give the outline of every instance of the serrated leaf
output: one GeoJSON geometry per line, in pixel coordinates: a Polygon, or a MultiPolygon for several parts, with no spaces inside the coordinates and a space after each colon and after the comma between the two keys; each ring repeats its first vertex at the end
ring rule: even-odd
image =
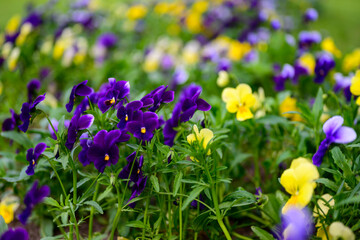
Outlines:
{"type": "Polygon", "coordinates": [[[351,170],[351,167],[347,160],[345,156],[341,151],[339,147],[334,147],[331,151],[332,156],[334,160],[334,162],[343,172],[343,174],[345,178],[349,184],[354,185],[355,181],[354,176],[351,170]]]}
{"type": "Polygon", "coordinates": [[[83,203],[89,205],[93,207],[101,214],[103,214],[103,211],[101,207],[97,202],[93,201],[87,201],[83,203]]]}
{"type": "Polygon", "coordinates": [[[271,234],[264,230],[258,227],[254,226],[251,227],[251,228],[254,233],[261,239],[259,240],[275,240],[275,239],[271,234]]]}
{"type": "Polygon", "coordinates": [[[154,175],[151,175],[150,180],[156,192],[159,192],[160,190],[158,178],[154,175]]]}
{"type": "Polygon", "coordinates": [[[181,210],[184,211],[191,202],[198,197],[201,192],[207,187],[204,186],[199,186],[197,187],[190,192],[189,196],[184,202],[181,210]]]}
{"type": "Polygon", "coordinates": [[[176,175],[175,177],[173,191],[173,196],[177,196],[176,195],[180,187],[181,183],[181,182],[183,175],[182,171],[179,171],[176,175]]]}
{"type": "Polygon", "coordinates": [[[147,228],[147,224],[146,226],[143,222],[139,221],[130,221],[132,222],[128,222],[126,225],[126,226],[136,228],[140,228],[145,229],[147,228]]]}

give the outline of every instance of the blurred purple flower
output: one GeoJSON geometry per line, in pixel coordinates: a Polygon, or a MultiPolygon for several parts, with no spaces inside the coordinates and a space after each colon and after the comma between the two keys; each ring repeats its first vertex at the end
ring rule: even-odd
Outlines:
{"type": "Polygon", "coordinates": [[[79,112],[72,117],[72,118],[69,125],[68,132],[68,136],[65,145],[70,151],[73,148],[74,144],[76,141],[78,133],[78,131],[84,130],[88,128],[90,128],[93,123],[94,119],[94,116],[90,114],[85,115],[81,116],[79,112]]]}
{"type": "Polygon", "coordinates": [[[20,116],[18,114],[17,115],[13,109],[10,109],[11,117],[4,120],[3,124],[2,125],[2,131],[10,131],[14,130],[18,123],[20,119],[20,116]]]}
{"type": "Polygon", "coordinates": [[[357,136],[356,132],[352,128],[344,126],[342,126],[344,122],[344,121],[343,117],[339,116],[334,116],[326,121],[323,126],[323,130],[326,136],[326,137],[321,143],[318,150],[317,151],[314,155],[312,159],[313,160],[313,164],[319,167],[321,164],[324,156],[329,147],[331,143],[345,144],[349,143],[355,140],[357,136]]]}
{"type": "Polygon", "coordinates": [[[294,207],[295,208],[290,208],[287,212],[282,215],[282,227],[283,229],[282,234],[282,238],[280,239],[293,240],[305,240],[309,239],[312,234],[313,230],[313,224],[311,214],[308,210],[307,208],[301,209],[296,208],[294,207]]]}
{"type": "Polygon", "coordinates": [[[31,12],[23,21],[23,23],[29,23],[31,24],[33,28],[35,28],[41,25],[43,22],[41,14],[38,12],[31,12]]]}
{"type": "Polygon", "coordinates": [[[321,39],[321,34],[316,31],[303,31],[299,33],[299,48],[302,49],[306,49],[310,47],[315,43],[320,43],[321,39]]]}
{"type": "Polygon", "coordinates": [[[86,96],[90,95],[93,91],[94,90],[86,85],[88,81],[86,80],[78,84],[73,87],[69,98],[69,103],[66,104],[66,108],[69,113],[72,111],[74,104],[76,96],[86,96]]]}
{"type": "Polygon", "coordinates": [[[32,80],[27,84],[28,94],[28,102],[31,103],[33,99],[33,95],[35,95],[36,91],[40,89],[41,84],[39,80],[38,79],[34,79],[32,80]]]}
{"type": "Polygon", "coordinates": [[[27,102],[23,103],[21,110],[20,119],[23,123],[22,124],[18,126],[21,131],[26,132],[28,129],[30,122],[31,118],[31,114],[35,112],[36,109],[35,108],[38,104],[44,100],[45,98],[46,93],[42,95],[40,95],[36,98],[32,104],[31,104],[27,102]]]}
{"type": "Polygon", "coordinates": [[[270,24],[271,24],[272,29],[275,30],[279,30],[281,28],[281,24],[279,20],[275,19],[273,19],[270,24]]]}
{"type": "Polygon", "coordinates": [[[232,66],[232,64],[230,60],[226,58],[221,58],[218,62],[217,68],[217,72],[224,71],[228,72],[229,71],[231,70],[232,66]]]}
{"type": "Polygon", "coordinates": [[[11,228],[6,231],[1,235],[0,240],[29,240],[29,235],[27,231],[23,228],[19,227],[14,229],[11,228]]]}
{"type": "Polygon", "coordinates": [[[117,36],[115,34],[111,33],[104,33],[98,37],[96,44],[99,46],[106,48],[110,48],[115,46],[118,40],[117,36]]]}
{"type": "MultiPolygon", "coordinates": [[[[50,133],[52,138],[56,140],[57,140],[57,137],[55,132],[54,131],[55,128],[56,133],[58,130],[58,126],[59,122],[55,119],[53,119],[51,120],[52,126],[53,124],[54,130],[51,125],[49,123],[48,125],[48,129],[50,133]]],[[[67,129],[69,127],[70,123],[69,119],[64,121],[64,125],[67,129]]]]}
{"type": "Polygon", "coordinates": [[[305,22],[312,22],[317,20],[318,18],[318,13],[315,8],[310,8],[306,10],[303,17],[305,22]]]}
{"type": "Polygon", "coordinates": [[[315,71],[315,75],[314,82],[320,84],[322,83],[329,72],[329,71],[335,67],[335,62],[330,54],[324,52],[317,57],[316,62],[315,71]]]}
{"type": "Polygon", "coordinates": [[[38,188],[38,181],[35,181],[32,187],[27,193],[24,199],[24,202],[26,206],[26,209],[22,212],[18,216],[21,223],[25,225],[27,221],[27,220],[30,216],[33,209],[36,205],[42,202],[44,198],[49,196],[50,194],[50,189],[47,185],[41,186],[43,187],[38,188]]]}
{"type": "Polygon", "coordinates": [[[343,90],[343,92],[347,101],[349,102],[351,99],[352,94],[351,94],[350,90],[351,82],[352,77],[353,79],[354,74],[352,74],[352,73],[347,76],[344,76],[340,73],[335,73],[334,76],[334,78],[336,82],[333,89],[335,91],[333,92],[338,92],[341,90],[343,90]]]}
{"type": "Polygon", "coordinates": [[[285,64],[282,69],[280,73],[277,75],[275,75],[273,79],[275,83],[275,91],[281,91],[285,89],[285,83],[287,79],[293,79],[295,75],[295,72],[294,67],[289,64],[285,64]]]}

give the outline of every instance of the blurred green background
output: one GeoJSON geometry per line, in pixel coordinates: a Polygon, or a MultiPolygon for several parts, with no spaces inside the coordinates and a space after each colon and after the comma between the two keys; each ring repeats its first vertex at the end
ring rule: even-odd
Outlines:
{"type": "MultiPolygon", "coordinates": [[[[309,0],[310,4],[312,2],[315,7],[319,12],[320,17],[318,21],[312,25],[312,28],[319,30],[326,35],[332,36],[339,49],[345,52],[349,52],[355,48],[360,46],[360,0],[321,0],[313,1],[309,0]]],[[[9,18],[17,13],[23,14],[25,10],[25,6],[29,3],[37,5],[47,2],[47,0],[0,0],[0,25],[2,29],[9,18]]],[[[279,4],[285,3],[286,0],[278,0],[279,4]]],[[[60,0],[63,2],[72,2],[67,0],[60,0]]]]}

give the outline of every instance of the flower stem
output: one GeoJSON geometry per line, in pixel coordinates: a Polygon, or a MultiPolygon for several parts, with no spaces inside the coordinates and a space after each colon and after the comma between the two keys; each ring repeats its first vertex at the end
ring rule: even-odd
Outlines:
{"type": "MultiPolygon", "coordinates": [[[[94,207],[91,207],[90,213],[89,226],[88,239],[91,240],[92,238],[93,223],[94,207]]],[[[95,190],[93,198],[93,201],[96,201],[99,188],[99,183],[97,182],[95,186],[95,190]]]]}
{"type": "MultiPolygon", "coordinates": [[[[179,200],[179,209],[178,207],[179,211],[179,239],[182,240],[182,221],[183,223],[182,218],[182,198],[180,195],[179,200]]],[[[181,195],[182,193],[182,184],[180,184],[180,188],[179,190],[181,195]]]]}
{"type": "Polygon", "coordinates": [[[59,175],[57,172],[55,167],[51,161],[51,159],[44,155],[43,155],[48,161],[50,164],[59,182],[63,192],[65,198],[67,195],[67,194],[63,184],[59,175]]]}

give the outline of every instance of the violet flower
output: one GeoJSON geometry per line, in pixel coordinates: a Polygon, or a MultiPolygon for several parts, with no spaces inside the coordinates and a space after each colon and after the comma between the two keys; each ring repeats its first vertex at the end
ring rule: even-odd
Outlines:
{"type": "Polygon", "coordinates": [[[218,62],[217,68],[217,72],[224,71],[228,72],[229,71],[231,70],[232,66],[232,64],[230,60],[226,58],[221,58],[218,62]]]}
{"type": "Polygon", "coordinates": [[[143,141],[150,141],[154,135],[153,132],[158,126],[158,117],[156,113],[151,112],[147,112],[143,113],[141,111],[139,117],[137,120],[128,122],[127,125],[127,130],[131,133],[137,138],[143,141]]]}
{"type": "Polygon", "coordinates": [[[164,86],[162,85],[155,89],[145,96],[140,100],[143,104],[142,108],[149,107],[148,110],[152,112],[154,112],[159,109],[160,105],[164,103],[169,103],[173,101],[174,99],[174,91],[166,91],[168,87],[169,86],[164,86]]]}
{"type": "MultiPolygon", "coordinates": [[[[139,179],[138,180],[138,181],[133,184],[132,189],[132,193],[128,201],[128,202],[137,197],[141,195],[141,194],[144,190],[146,186],[147,181],[147,177],[148,176],[144,177],[141,172],[139,179]]],[[[134,208],[136,204],[136,202],[135,202],[128,205],[129,207],[134,208]]]]}
{"type": "Polygon", "coordinates": [[[110,48],[115,46],[118,40],[117,36],[115,34],[111,33],[105,33],[101,35],[100,35],[97,40],[96,44],[99,46],[106,48],[110,48]]]}
{"type": "Polygon", "coordinates": [[[47,147],[45,143],[40,143],[36,145],[35,149],[33,148],[28,149],[27,152],[26,158],[29,163],[29,165],[26,171],[26,174],[29,175],[33,175],[34,173],[34,169],[38,162],[38,159],[43,152],[45,151],[46,147],[47,147]]]}
{"type": "Polygon", "coordinates": [[[77,137],[79,131],[84,130],[88,128],[90,128],[93,123],[94,119],[94,116],[90,114],[80,116],[80,113],[74,115],[70,122],[68,132],[68,136],[65,146],[70,150],[72,149],[77,137]]]}
{"type": "Polygon", "coordinates": [[[110,166],[111,164],[115,165],[118,161],[119,157],[119,149],[116,144],[121,135],[121,130],[113,130],[108,132],[105,130],[101,130],[96,134],[94,138],[93,143],[89,148],[87,152],[87,156],[89,161],[94,163],[95,167],[99,172],[103,173],[106,166],[110,166]]]}
{"type": "Polygon", "coordinates": [[[173,110],[172,117],[166,121],[163,132],[164,138],[164,144],[171,146],[174,144],[174,139],[177,133],[175,129],[181,122],[186,122],[190,120],[197,110],[204,111],[208,111],[212,108],[207,102],[199,97],[202,91],[201,87],[194,84],[192,84],[182,90],[179,101],[175,106],[173,110]]]}
{"type": "Polygon", "coordinates": [[[313,230],[313,224],[311,215],[307,208],[301,209],[296,208],[294,207],[295,208],[290,208],[286,213],[282,215],[282,238],[280,239],[293,240],[305,240],[309,239],[312,234],[313,230]]]}
{"type": "Polygon", "coordinates": [[[323,130],[326,136],[326,137],[321,143],[318,150],[317,151],[314,155],[312,159],[313,160],[313,164],[319,167],[321,164],[324,156],[329,147],[332,143],[345,144],[349,143],[355,140],[357,136],[356,132],[352,128],[344,126],[342,126],[344,122],[344,119],[340,116],[334,116],[326,121],[323,126],[323,130]]]}
{"type": "Polygon", "coordinates": [[[27,221],[27,220],[30,216],[33,209],[36,205],[42,202],[44,198],[49,196],[50,194],[50,189],[47,185],[41,186],[43,187],[38,188],[38,181],[35,181],[33,185],[29,191],[27,193],[24,199],[24,202],[26,206],[26,209],[22,212],[18,216],[21,223],[25,225],[27,221]]]}
{"type": "Polygon", "coordinates": [[[299,48],[302,49],[306,49],[312,46],[312,45],[316,43],[320,43],[321,39],[321,35],[316,31],[301,31],[299,35],[299,48]]]}
{"type": "Polygon", "coordinates": [[[318,13],[315,8],[310,8],[306,10],[303,17],[305,22],[312,22],[317,20],[318,18],[318,13]]]}
{"type": "Polygon", "coordinates": [[[90,95],[93,91],[94,90],[86,85],[88,81],[86,80],[78,84],[73,87],[69,98],[69,103],[66,104],[66,108],[68,112],[71,112],[73,108],[76,96],[86,96],[90,95]]]}
{"type": "Polygon", "coordinates": [[[38,12],[34,12],[36,11],[32,12],[23,20],[23,24],[26,23],[27,23],[31,24],[33,28],[35,28],[41,25],[43,22],[41,14],[38,12]]]}
{"type": "Polygon", "coordinates": [[[141,113],[139,111],[143,104],[141,101],[134,101],[127,104],[126,107],[122,106],[120,106],[117,112],[117,116],[120,121],[117,125],[118,128],[122,130],[126,128],[127,123],[130,121],[139,120],[140,116],[141,113]]]}
{"type": "Polygon", "coordinates": [[[295,75],[295,72],[294,67],[289,64],[285,64],[282,69],[280,73],[273,78],[275,83],[275,91],[281,91],[285,89],[285,83],[287,79],[293,79],[295,75]]]}
{"type": "Polygon", "coordinates": [[[45,98],[46,93],[42,95],[41,95],[36,98],[32,104],[31,104],[27,102],[23,103],[21,110],[20,119],[23,122],[20,126],[19,124],[19,129],[24,132],[26,132],[28,129],[30,122],[31,118],[31,114],[35,112],[36,109],[35,108],[38,104],[44,100],[45,98]]]}
{"type": "Polygon", "coordinates": [[[144,160],[144,158],[142,155],[138,158],[135,159],[136,153],[136,152],[131,153],[126,159],[128,163],[121,171],[118,176],[120,178],[126,180],[129,178],[131,182],[138,182],[139,178],[141,178],[141,173],[144,160]],[[131,170],[132,168],[132,172],[131,170]]]}
{"type": "Polygon", "coordinates": [[[30,103],[32,102],[33,96],[37,90],[39,90],[41,85],[40,81],[36,79],[31,80],[27,85],[28,93],[28,102],[30,103]]]}
{"type": "Polygon", "coordinates": [[[335,91],[333,92],[338,92],[341,90],[343,90],[344,95],[346,99],[348,102],[351,101],[351,97],[352,95],[350,89],[351,83],[351,79],[352,79],[354,75],[352,73],[347,76],[344,76],[340,73],[335,73],[334,76],[334,78],[336,82],[333,89],[335,91]]]}
{"type": "Polygon", "coordinates": [[[87,153],[90,147],[93,143],[94,142],[90,139],[89,138],[87,133],[85,133],[80,136],[80,145],[82,148],[82,149],[79,153],[78,158],[80,162],[84,167],[90,164],[91,162],[87,156],[87,153]]]}
{"type": "Polygon", "coordinates": [[[315,75],[314,82],[320,84],[322,83],[329,72],[329,71],[335,67],[335,62],[330,54],[325,52],[323,53],[317,57],[316,62],[315,71],[315,75]]]}
{"type": "Polygon", "coordinates": [[[14,229],[11,228],[6,231],[1,235],[0,240],[29,240],[29,235],[27,231],[23,228],[19,227],[14,229]]]}
{"type": "Polygon", "coordinates": [[[104,96],[98,100],[98,106],[102,113],[104,113],[112,107],[114,107],[118,102],[118,100],[121,100],[128,96],[130,92],[130,86],[129,82],[125,81],[118,81],[117,82],[115,78],[109,78],[109,84],[107,87],[107,91],[104,96]]]}
{"type": "Polygon", "coordinates": [[[161,60],[161,66],[163,70],[167,71],[171,69],[172,69],[175,64],[174,63],[173,57],[170,55],[167,54],[163,56],[161,60]]]}
{"type": "Polygon", "coordinates": [[[20,116],[18,114],[17,115],[13,109],[10,109],[11,117],[4,120],[3,124],[2,125],[2,131],[10,131],[14,130],[18,123],[20,119],[20,116]]]}
{"type": "Polygon", "coordinates": [[[279,30],[281,28],[281,24],[279,20],[275,19],[270,22],[272,23],[270,23],[273,30],[279,30]]]}

